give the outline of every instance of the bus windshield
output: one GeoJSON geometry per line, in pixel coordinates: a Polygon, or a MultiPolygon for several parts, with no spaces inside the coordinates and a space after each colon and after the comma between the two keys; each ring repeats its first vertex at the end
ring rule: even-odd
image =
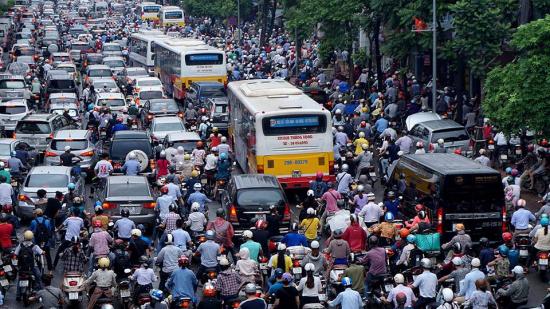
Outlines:
{"type": "Polygon", "coordinates": [[[160,10],[160,6],[144,6],[143,8],[143,12],[146,13],[158,13],[160,10]]]}
{"type": "Polygon", "coordinates": [[[327,125],[326,115],[305,115],[293,116],[287,115],[289,116],[277,116],[264,118],[262,122],[263,131],[264,135],[269,136],[296,134],[308,134],[325,133],[327,125]]]}
{"type": "Polygon", "coordinates": [[[168,11],[170,12],[165,12],[164,15],[165,19],[182,19],[183,17],[183,13],[180,11],[168,11]]]}

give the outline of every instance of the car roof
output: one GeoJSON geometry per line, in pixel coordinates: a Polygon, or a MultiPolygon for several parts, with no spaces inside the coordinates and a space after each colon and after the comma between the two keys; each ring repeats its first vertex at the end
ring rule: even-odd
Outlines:
{"type": "Polygon", "coordinates": [[[100,92],[96,94],[99,99],[125,99],[124,95],[122,93],[118,92],[100,92]]]}
{"type": "Polygon", "coordinates": [[[406,119],[406,125],[408,130],[412,129],[416,124],[428,121],[434,120],[441,119],[441,116],[439,114],[431,112],[421,112],[410,115],[406,119]]]}
{"type": "Polygon", "coordinates": [[[499,174],[499,172],[493,169],[477,163],[470,159],[463,156],[452,153],[428,153],[424,154],[411,154],[402,156],[401,160],[414,162],[427,167],[444,175],[455,174],[478,174],[482,173],[489,174],[499,174]]]}
{"type": "Polygon", "coordinates": [[[29,114],[25,116],[22,120],[28,120],[35,121],[33,120],[42,121],[46,121],[58,116],[60,116],[56,114],[40,113],[32,113],[34,114],[29,114]]]}
{"type": "Polygon", "coordinates": [[[54,93],[50,94],[49,98],[51,99],[54,98],[72,98],[76,99],[77,97],[75,93],[66,93],[62,92],[64,93],[54,93]]]}
{"type": "Polygon", "coordinates": [[[70,56],[70,54],[66,52],[54,52],[56,53],[52,53],[53,58],[54,57],[59,56],[70,56]]]}
{"type": "Polygon", "coordinates": [[[76,129],[78,130],[58,130],[54,135],[54,139],[84,139],[88,133],[88,130],[80,130],[76,129]]]}
{"type": "Polygon", "coordinates": [[[113,139],[142,139],[146,138],[149,139],[149,137],[148,133],[144,131],[126,130],[124,131],[116,131],[113,136],[113,139]]]}
{"type": "Polygon", "coordinates": [[[50,104],[50,110],[58,110],[67,108],[68,109],[76,109],[79,107],[75,104],[77,103],[52,103],[54,104],[50,104]]]}
{"type": "Polygon", "coordinates": [[[169,123],[182,122],[181,118],[177,116],[169,116],[165,117],[156,117],[153,119],[153,123],[169,123]]]}
{"type": "Polygon", "coordinates": [[[275,176],[270,175],[260,174],[242,174],[233,176],[233,180],[237,189],[262,188],[279,188],[279,184],[275,176]]]}
{"type": "Polygon", "coordinates": [[[166,135],[167,140],[171,142],[180,141],[197,141],[201,140],[200,136],[195,132],[185,132],[181,131],[183,132],[173,132],[166,135]]]}
{"type": "Polygon", "coordinates": [[[73,167],[61,166],[35,166],[29,174],[29,175],[34,174],[64,174],[68,176],[70,176],[71,171],[73,167]]]}
{"type": "Polygon", "coordinates": [[[434,130],[456,129],[460,128],[464,129],[464,127],[456,122],[452,120],[448,119],[443,119],[439,120],[434,120],[423,122],[422,123],[423,126],[429,129],[434,130]]]}
{"type": "Polygon", "coordinates": [[[108,178],[108,182],[112,184],[136,183],[147,183],[147,178],[144,176],[132,176],[119,175],[115,176],[109,176],[108,178]]]}

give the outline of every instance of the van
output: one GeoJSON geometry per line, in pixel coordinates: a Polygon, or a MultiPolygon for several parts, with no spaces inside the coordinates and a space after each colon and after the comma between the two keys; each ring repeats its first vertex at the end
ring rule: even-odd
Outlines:
{"type": "Polygon", "coordinates": [[[441,235],[443,240],[447,241],[455,234],[456,224],[463,223],[468,234],[476,241],[481,237],[487,237],[492,240],[499,240],[502,232],[507,231],[507,211],[505,205],[500,172],[477,163],[469,159],[459,155],[448,153],[428,153],[424,154],[404,155],[390,168],[390,187],[402,188],[406,186],[403,196],[404,205],[401,210],[406,218],[412,218],[415,214],[415,205],[420,203],[424,205],[433,226],[441,235]]]}

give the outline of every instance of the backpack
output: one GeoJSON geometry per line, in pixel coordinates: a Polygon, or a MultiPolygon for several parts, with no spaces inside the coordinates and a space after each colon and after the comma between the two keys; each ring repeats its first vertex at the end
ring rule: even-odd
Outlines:
{"type": "Polygon", "coordinates": [[[18,257],[18,263],[20,271],[31,271],[34,266],[34,256],[33,247],[34,245],[32,244],[28,246],[24,244],[21,244],[21,245],[18,257]]]}
{"type": "Polygon", "coordinates": [[[34,232],[34,237],[37,244],[42,244],[47,242],[50,238],[50,231],[46,225],[46,219],[44,218],[40,221],[36,219],[37,220],[35,220],[37,224],[35,234],[34,232]]]}
{"type": "Polygon", "coordinates": [[[130,267],[130,261],[129,256],[127,252],[122,250],[118,250],[115,252],[114,269],[115,273],[118,274],[123,274],[125,269],[130,267]]]}

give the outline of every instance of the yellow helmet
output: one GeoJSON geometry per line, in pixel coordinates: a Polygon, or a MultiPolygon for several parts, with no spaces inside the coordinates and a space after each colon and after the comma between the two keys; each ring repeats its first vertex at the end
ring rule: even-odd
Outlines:
{"type": "Polygon", "coordinates": [[[98,260],[98,264],[100,268],[108,268],[110,265],[110,260],[108,258],[104,257],[103,257],[98,260]]]}
{"type": "Polygon", "coordinates": [[[190,160],[191,159],[191,155],[189,154],[184,154],[184,158],[183,156],[184,160],[190,160]]]}
{"type": "Polygon", "coordinates": [[[199,176],[199,171],[195,170],[194,169],[191,173],[191,177],[195,177],[199,176]]]}
{"type": "Polygon", "coordinates": [[[34,237],[34,235],[32,231],[28,230],[24,232],[24,240],[31,241],[34,237]]]}
{"type": "Polygon", "coordinates": [[[38,208],[34,210],[34,214],[37,216],[42,216],[43,214],[43,210],[39,208],[38,208]]]}
{"type": "Polygon", "coordinates": [[[218,132],[218,128],[217,127],[213,127],[212,130],[212,132],[218,132]]]}

